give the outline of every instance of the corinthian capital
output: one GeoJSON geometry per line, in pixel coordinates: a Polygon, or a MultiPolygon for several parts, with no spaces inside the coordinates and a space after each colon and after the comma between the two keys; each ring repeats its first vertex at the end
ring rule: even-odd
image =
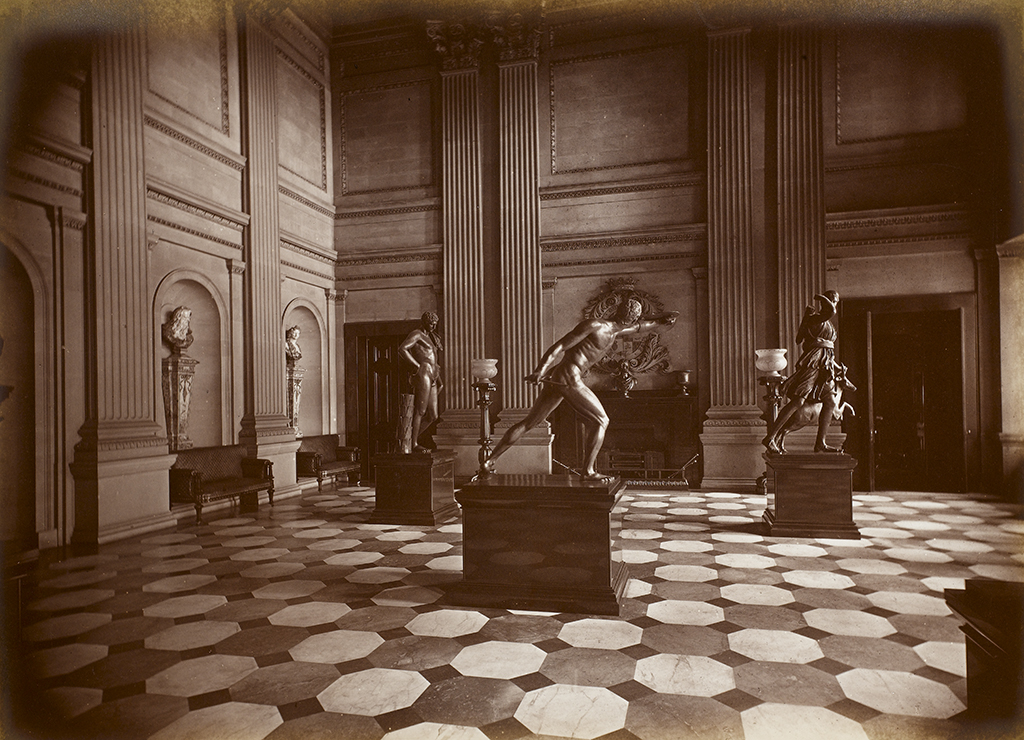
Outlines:
{"type": "Polygon", "coordinates": [[[538,8],[525,13],[502,14],[494,11],[488,18],[487,25],[494,43],[498,48],[501,62],[511,62],[537,59],[539,54],[539,44],[541,36],[542,9],[538,8]]]}
{"type": "Polygon", "coordinates": [[[426,26],[426,31],[442,61],[442,69],[446,71],[454,71],[478,68],[480,63],[480,54],[484,41],[482,29],[475,24],[468,21],[451,21],[429,20],[426,26]]]}

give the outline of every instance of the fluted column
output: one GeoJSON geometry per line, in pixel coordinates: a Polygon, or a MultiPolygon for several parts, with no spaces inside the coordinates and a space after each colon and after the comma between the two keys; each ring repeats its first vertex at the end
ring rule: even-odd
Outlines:
{"type": "Polygon", "coordinates": [[[752,117],[759,112],[751,106],[751,42],[749,29],[709,33],[708,56],[708,278],[710,370],[710,406],[702,435],[705,459],[704,485],[751,486],[761,471],[759,441],[764,431],[756,396],[757,387],[753,362],[755,343],[755,232],[754,213],[755,195],[752,117]]]}
{"type": "Polygon", "coordinates": [[[172,460],[167,454],[167,440],[157,419],[154,338],[148,269],[143,116],[143,48],[140,30],[133,27],[98,40],[93,49],[91,83],[92,146],[91,191],[91,248],[87,253],[85,294],[87,310],[86,416],[72,469],[76,479],[75,541],[105,541],[118,528],[134,520],[166,518],[168,481],[165,473],[172,460]]]}
{"type": "Polygon", "coordinates": [[[815,295],[825,291],[825,212],[823,182],[824,176],[821,103],[821,45],[818,31],[804,26],[794,25],[780,28],[777,77],[778,83],[777,121],[778,139],[778,164],[777,179],[779,210],[778,219],[779,347],[787,348],[791,363],[799,356],[796,336],[804,309],[815,295]]]}
{"type": "Polygon", "coordinates": [[[431,22],[427,30],[442,59],[442,142],[443,282],[444,330],[446,338],[444,365],[446,408],[435,434],[436,445],[456,450],[455,475],[469,475],[475,471],[479,421],[471,385],[470,360],[485,357],[483,194],[482,185],[482,151],[479,100],[479,52],[483,42],[478,29],[463,23],[431,22]]]}
{"type": "Polygon", "coordinates": [[[245,248],[246,269],[243,275],[244,293],[243,315],[244,319],[245,397],[240,441],[255,453],[259,445],[294,439],[294,431],[289,427],[286,409],[285,372],[281,318],[281,285],[279,251],[279,235],[277,137],[275,70],[276,56],[273,40],[260,24],[250,19],[245,23],[242,41],[245,101],[243,105],[243,136],[247,157],[244,187],[244,206],[250,217],[245,248]]]}
{"type": "MultiPolygon", "coordinates": [[[[517,13],[491,24],[493,37],[500,50],[499,77],[499,180],[501,303],[502,408],[496,434],[522,419],[531,407],[537,395],[536,387],[523,380],[536,365],[545,348],[542,342],[542,329],[539,171],[538,155],[537,66],[540,34],[538,18],[527,18],[517,13]]],[[[552,435],[546,422],[527,434],[507,454],[502,467],[524,473],[549,473],[552,435]]]]}

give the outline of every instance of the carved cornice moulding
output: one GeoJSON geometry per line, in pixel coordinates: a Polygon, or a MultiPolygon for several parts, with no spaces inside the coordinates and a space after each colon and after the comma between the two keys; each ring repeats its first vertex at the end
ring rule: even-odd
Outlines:
{"type": "Polygon", "coordinates": [[[69,185],[61,184],[12,167],[7,170],[9,174],[19,179],[39,185],[44,187],[71,195],[77,198],[84,198],[84,191],[69,185]]]}
{"type": "Polygon", "coordinates": [[[196,194],[190,193],[175,186],[150,176],[147,180],[147,198],[158,201],[239,232],[250,222],[250,215],[228,208],[196,194]]]}
{"type": "Polygon", "coordinates": [[[147,221],[151,223],[158,224],[174,230],[200,238],[241,251],[242,245],[222,238],[211,235],[193,228],[186,227],[178,223],[151,215],[147,213],[147,221]]]}
{"type": "Polygon", "coordinates": [[[1019,235],[997,246],[995,250],[999,258],[1019,258],[1024,257],[1024,235],[1019,235]]]}
{"type": "Polygon", "coordinates": [[[40,135],[33,135],[28,138],[28,143],[20,148],[24,153],[50,161],[77,172],[83,172],[86,165],[92,161],[92,150],[72,142],[61,140],[40,135]]]}
{"type": "Polygon", "coordinates": [[[884,228],[894,226],[906,226],[919,224],[942,223],[965,221],[970,217],[970,212],[954,203],[937,208],[933,208],[923,211],[916,209],[889,209],[885,211],[855,212],[828,214],[825,218],[825,231],[838,231],[846,229],[869,228],[884,228]]]}
{"type": "Polygon", "coordinates": [[[625,183],[601,185],[573,186],[569,188],[557,187],[550,187],[542,189],[540,193],[540,200],[545,201],[627,194],[677,188],[698,187],[704,186],[706,181],[704,173],[698,172],[691,172],[669,180],[654,182],[647,182],[625,183]]]}
{"type": "Polygon", "coordinates": [[[335,210],[328,206],[322,205],[308,199],[283,185],[279,185],[278,190],[280,194],[285,196],[316,212],[320,213],[331,218],[336,218],[335,210]]]}
{"type": "Polygon", "coordinates": [[[380,273],[367,275],[349,276],[342,278],[342,283],[359,282],[373,280],[383,280],[407,278],[420,277],[432,277],[440,274],[440,270],[422,270],[418,271],[411,271],[396,273],[380,273]]]}
{"type": "Polygon", "coordinates": [[[830,242],[825,246],[830,257],[852,257],[889,255],[894,252],[893,247],[906,247],[901,253],[918,253],[922,254],[944,252],[962,252],[972,243],[973,235],[968,232],[956,232],[872,239],[830,242]],[[931,244],[933,248],[921,248],[913,246],[931,244]]]}
{"type": "Polygon", "coordinates": [[[336,262],[338,267],[350,267],[380,264],[392,264],[436,260],[441,259],[441,248],[439,247],[433,250],[397,253],[384,253],[348,258],[338,258],[336,262]]]}
{"type": "Polygon", "coordinates": [[[644,262],[674,260],[702,257],[696,253],[669,253],[664,254],[654,254],[623,257],[598,258],[562,261],[545,261],[543,265],[545,269],[616,264],[624,264],[644,262]]]}
{"type": "Polygon", "coordinates": [[[280,263],[282,267],[286,267],[321,278],[326,281],[334,282],[335,276],[332,274],[322,273],[307,267],[283,260],[280,263]]]}
{"type": "Polygon", "coordinates": [[[319,72],[325,72],[325,57],[323,51],[314,41],[310,39],[305,30],[298,25],[306,25],[294,12],[292,8],[285,8],[283,13],[279,14],[275,19],[283,26],[292,32],[292,36],[298,39],[310,54],[302,53],[302,49],[291,42],[291,37],[284,40],[291,45],[306,59],[312,63],[319,72]]]}
{"type": "Polygon", "coordinates": [[[282,248],[292,251],[323,263],[334,265],[336,261],[336,255],[335,253],[301,238],[295,235],[290,234],[281,236],[280,243],[282,248]]]}
{"type": "MultiPolygon", "coordinates": [[[[541,239],[541,249],[542,253],[566,251],[651,245],[678,242],[704,242],[707,238],[706,225],[702,224],[688,229],[659,233],[647,233],[623,235],[593,235],[585,237],[560,239],[552,238],[541,239]]],[[[676,256],[685,256],[692,253],[688,251],[676,256]]]]}
{"type": "Polygon", "coordinates": [[[276,54],[317,88],[319,103],[320,160],[321,180],[318,184],[282,164],[280,166],[288,172],[319,189],[327,192],[327,133],[326,110],[326,90],[324,82],[317,78],[287,54],[279,46],[275,46],[276,54]]]}
{"type": "Polygon", "coordinates": [[[175,124],[162,118],[158,113],[151,109],[145,113],[144,121],[145,125],[189,147],[198,152],[239,172],[245,170],[246,158],[208,141],[204,142],[186,134],[178,129],[175,124]]]}
{"type": "Polygon", "coordinates": [[[335,215],[336,220],[359,218],[373,218],[389,216],[440,211],[442,207],[437,203],[426,203],[422,204],[379,209],[367,209],[355,211],[338,211],[335,215]]]}

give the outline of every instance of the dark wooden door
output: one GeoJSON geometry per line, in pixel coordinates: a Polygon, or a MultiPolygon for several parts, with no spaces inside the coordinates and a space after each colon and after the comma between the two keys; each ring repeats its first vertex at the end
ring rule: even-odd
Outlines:
{"type": "Polygon", "coordinates": [[[859,460],[854,486],[862,490],[904,490],[962,492],[966,489],[963,358],[960,310],[875,311],[870,309],[847,317],[841,340],[844,347],[853,348],[844,359],[850,367],[851,380],[861,387],[856,405],[858,416],[843,425],[848,435],[847,449],[859,460]]]}
{"type": "Polygon", "coordinates": [[[418,321],[382,322],[346,325],[346,426],[349,443],[360,447],[363,464],[361,479],[368,482],[374,482],[374,471],[371,460],[375,455],[397,451],[397,434],[398,412],[401,394],[410,392],[408,385],[408,371],[398,354],[398,347],[408,334],[419,325],[418,321]]]}

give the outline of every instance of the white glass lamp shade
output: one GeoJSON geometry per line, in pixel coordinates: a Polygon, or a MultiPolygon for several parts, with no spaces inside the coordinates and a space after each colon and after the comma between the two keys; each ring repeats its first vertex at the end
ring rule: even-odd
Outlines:
{"type": "Polygon", "coordinates": [[[758,349],[754,351],[756,356],[755,363],[755,367],[762,372],[770,376],[778,376],[787,366],[786,349],[758,349]]]}
{"type": "Polygon", "coordinates": [[[488,380],[496,376],[497,372],[497,359],[471,359],[471,372],[474,380],[479,381],[488,380]]]}

